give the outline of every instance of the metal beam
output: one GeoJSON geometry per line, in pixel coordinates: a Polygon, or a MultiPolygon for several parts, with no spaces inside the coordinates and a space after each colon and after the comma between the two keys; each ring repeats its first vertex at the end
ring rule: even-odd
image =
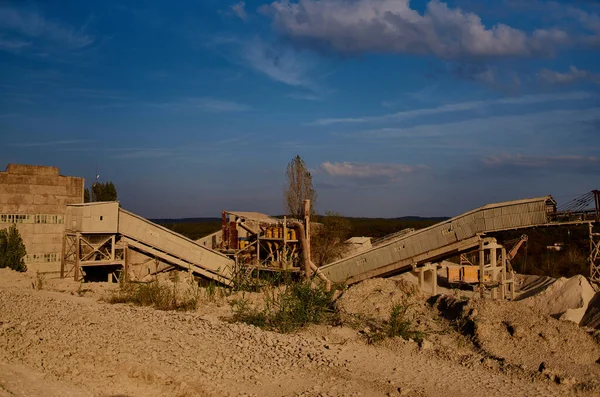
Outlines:
{"type": "Polygon", "coordinates": [[[129,245],[142,251],[159,258],[166,262],[173,264],[186,269],[190,269],[191,271],[210,279],[217,281],[227,286],[231,285],[232,281],[220,275],[208,271],[195,264],[190,263],[167,253],[161,251],[137,241],[124,237],[120,239],[129,245]]]}

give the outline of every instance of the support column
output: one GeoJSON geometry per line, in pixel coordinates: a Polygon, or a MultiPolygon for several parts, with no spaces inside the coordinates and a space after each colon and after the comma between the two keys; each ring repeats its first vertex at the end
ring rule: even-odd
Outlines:
{"type": "MultiPolygon", "coordinates": [[[[496,243],[491,243],[490,246],[490,255],[491,275],[491,279],[492,283],[498,283],[497,264],[497,252],[496,243]]],[[[498,292],[498,288],[492,285],[491,292],[491,299],[497,299],[498,292]]]]}
{"type": "Polygon", "coordinates": [[[80,279],[80,266],[81,244],[81,235],[80,233],[76,233],[75,240],[75,254],[74,275],[74,281],[79,281],[80,279]]]}
{"type": "Polygon", "coordinates": [[[431,271],[432,273],[432,293],[434,296],[437,295],[438,286],[437,279],[437,267],[436,265],[432,265],[431,271]]]}
{"type": "Polygon", "coordinates": [[[595,232],[593,223],[590,223],[589,226],[590,250],[589,260],[590,264],[590,280],[593,282],[600,283],[600,232],[595,232]]]}
{"type": "Polygon", "coordinates": [[[506,248],[502,246],[501,251],[501,278],[500,295],[500,299],[503,300],[505,299],[507,291],[506,289],[508,284],[506,282],[506,271],[507,261],[506,248]]]}
{"type": "Polygon", "coordinates": [[[64,234],[63,232],[63,237],[61,255],[61,264],[60,277],[61,279],[65,277],[65,270],[66,262],[65,264],[66,258],[65,260],[66,250],[66,242],[67,236],[66,231],[64,234]]]}
{"type": "Polygon", "coordinates": [[[123,255],[124,257],[124,264],[123,268],[124,274],[122,278],[123,281],[125,282],[129,281],[129,248],[127,244],[124,249],[123,255]]]}
{"type": "Polygon", "coordinates": [[[116,239],[116,235],[112,235],[111,238],[111,261],[115,261],[116,260],[115,255],[115,249],[116,239]]]}
{"type": "Polygon", "coordinates": [[[311,259],[310,240],[310,200],[304,200],[304,215],[305,231],[306,245],[307,251],[306,256],[307,260],[305,262],[305,277],[308,281],[311,277],[311,273],[310,263],[311,259]]]}
{"type": "Polygon", "coordinates": [[[484,264],[485,260],[484,241],[480,239],[479,246],[479,287],[480,297],[483,298],[484,296],[484,264]]]}

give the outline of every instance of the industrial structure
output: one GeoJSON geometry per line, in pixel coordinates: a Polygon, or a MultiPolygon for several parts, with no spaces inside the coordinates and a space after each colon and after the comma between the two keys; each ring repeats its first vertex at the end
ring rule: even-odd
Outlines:
{"type": "Polygon", "coordinates": [[[417,272],[422,286],[426,273],[432,274],[435,293],[438,265],[442,260],[461,255],[465,261],[456,274],[456,268],[447,277],[478,284],[481,292],[489,290],[492,297],[515,297],[514,275],[510,261],[527,238],[523,236],[508,250],[493,237],[494,232],[528,228],[582,224],[590,224],[590,272],[593,281],[598,281],[600,252],[600,235],[594,228],[600,217],[598,211],[559,211],[555,200],[550,196],[535,198],[490,204],[421,230],[407,229],[375,241],[369,246],[360,238],[362,248],[339,260],[317,269],[310,260],[310,220],[279,219],[255,212],[222,211],[222,230],[197,241],[193,241],[120,208],[118,203],[98,203],[68,206],[63,265],[63,275],[78,278],[99,268],[116,270],[123,269],[130,275],[131,254],[142,255],[158,265],[141,275],[151,275],[176,268],[184,269],[200,277],[231,285],[236,277],[246,277],[255,270],[302,272],[307,276],[314,273],[328,285],[335,283],[351,284],[373,277],[385,277],[408,271],[417,272]]]}
{"type": "MultiPolygon", "coordinates": [[[[123,271],[129,276],[134,254],[147,258],[155,263],[152,272],[148,266],[148,274],[155,274],[177,268],[184,269],[198,276],[227,285],[231,284],[234,261],[222,254],[170,230],[136,215],[121,208],[118,202],[101,202],[66,206],[66,226],[63,244],[61,273],[61,277],[72,277],[76,280],[82,280],[87,273],[107,275],[109,281],[115,279],[118,272],[123,271]]],[[[140,265],[146,264],[149,260],[144,260],[140,265]]]]}
{"type": "Polygon", "coordinates": [[[494,239],[494,233],[509,230],[580,224],[588,224],[590,240],[590,279],[600,283],[600,191],[593,191],[559,208],[551,196],[489,204],[424,229],[406,229],[377,240],[361,237],[350,239],[345,257],[318,268],[311,261],[310,245],[311,223],[308,215],[301,220],[274,217],[254,212],[223,211],[221,230],[196,241],[192,240],[121,208],[118,202],[83,203],[84,182],[82,178],[60,176],[56,167],[42,167],[11,164],[0,176],[0,223],[5,225],[16,223],[22,235],[28,254],[26,260],[31,270],[60,271],[61,277],[72,277],[77,280],[115,280],[120,273],[131,279],[143,280],[174,269],[184,270],[201,279],[210,280],[226,285],[232,285],[241,278],[264,271],[275,272],[286,271],[301,274],[308,278],[315,275],[328,286],[334,283],[352,284],[373,277],[386,277],[408,271],[417,273],[422,286],[426,273],[432,274],[434,293],[437,287],[437,273],[441,260],[461,256],[461,267],[448,269],[447,277],[449,281],[477,283],[482,294],[489,290],[493,297],[513,297],[515,292],[514,277],[510,261],[526,239],[526,235],[507,248],[494,239]]]}
{"type": "Polygon", "coordinates": [[[475,251],[478,256],[478,265],[477,279],[481,292],[489,288],[493,297],[514,296],[514,274],[508,265],[510,259],[505,249],[491,234],[501,231],[540,227],[579,224],[589,224],[590,236],[590,277],[592,281],[600,282],[600,234],[595,229],[600,221],[600,191],[596,190],[575,200],[575,204],[568,203],[566,207],[558,208],[555,200],[550,196],[490,204],[421,230],[407,230],[396,233],[389,238],[384,238],[379,244],[373,244],[373,248],[342,259],[319,268],[331,282],[351,284],[373,277],[386,277],[408,271],[417,272],[422,286],[425,272],[431,272],[435,290],[437,274],[436,262],[458,255],[475,251]]]}
{"type": "Polygon", "coordinates": [[[0,172],[0,228],[5,228],[14,223],[21,234],[27,253],[25,262],[29,270],[52,273],[59,271],[61,262],[61,250],[63,238],[66,205],[71,204],[83,203],[84,197],[84,178],[60,175],[58,167],[9,164],[4,172],[0,172]]]}

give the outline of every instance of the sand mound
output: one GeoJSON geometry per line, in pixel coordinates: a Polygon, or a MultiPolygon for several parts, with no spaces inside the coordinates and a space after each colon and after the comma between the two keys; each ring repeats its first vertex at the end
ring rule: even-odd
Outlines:
{"type": "Polygon", "coordinates": [[[557,281],[557,279],[547,276],[528,275],[516,274],[516,281],[519,295],[517,299],[520,300],[528,298],[532,296],[536,295],[545,290],[557,281]]]}
{"type": "Polygon", "coordinates": [[[588,308],[580,324],[581,326],[593,328],[600,330],[600,291],[592,299],[588,304],[588,308]]]}
{"type": "Polygon", "coordinates": [[[0,285],[5,287],[18,288],[32,288],[32,284],[34,280],[35,275],[29,272],[21,273],[8,268],[0,268],[0,285]]]}
{"type": "Polygon", "coordinates": [[[589,303],[596,293],[584,276],[577,275],[568,279],[564,278],[558,279],[544,290],[538,294],[520,301],[524,304],[534,309],[551,316],[579,324],[587,310],[589,303]]]}
{"type": "Polygon", "coordinates": [[[364,315],[376,319],[384,321],[388,319],[391,311],[394,306],[399,304],[424,305],[424,296],[420,289],[416,285],[403,280],[394,280],[378,278],[366,280],[351,287],[341,296],[338,302],[338,307],[347,313],[364,315]]]}
{"type": "Polygon", "coordinates": [[[439,300],[437,306],[443,312],[450,313],[459,323],[463,324],[463,332],[472,336],[473,343],[490,356],[507,366],[520,369],[528,373],[542,373],[560,382],[593,382],[595,387],[600,387],[600,367],[597,363],[600,358],[600,347],[590,335],[573,323],[560,321],[538,312],[532,308],[515,302],[509,302],[485,300],[456,301],[451,298],[445,297],[439,300]]]}

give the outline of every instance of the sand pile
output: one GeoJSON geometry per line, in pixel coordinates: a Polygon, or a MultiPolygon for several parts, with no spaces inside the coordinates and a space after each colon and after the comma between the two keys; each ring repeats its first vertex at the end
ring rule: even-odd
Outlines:
{"type": "Polygon", "coordinates": [[[13,288],[33,288],[34,278],[35,274],[29,273],[27,272],[23,273],[14,271],[8,268],[0,268],[0,282],[2,286],[13,288]]]}
{"type": "Polygon", "coordinates": [[[338,301],[338,307],[346,313],[357,314],[384,321],[388,319],[391,311],[394,306],[399,304],[406,305],[424,305],[424,295],[417,285],[401,280],[394,280],[378,278],[366,280],[351,287],[342,295],[338,301]]]}
{"type": "Polygon", "coordinates": [[[550,285],[544,290],[536,295],[523,299],[522,303],[542,313],[547,314],[559,319],[573,322],[579,324],[584,316],[590,302],[595,295],[595,291],[584,276],[577,275],[568,279],[564,278],[560,278],[550,285]]]}
{"type": "Polygon", "coordinates": [[[559,321],[549,316],[542,314],[530,307],[513,302],[472,299],[468,301],[458,301],[448,297],[443,297],[438,302],[437,307],[463,325],[462,329],[464,333],[471,335],[473,343],[481,349],[485,354],[501,363],[505,368],[518,370],[531,374],[540,374],[560,383],[584,384],[595,389],[600,389],[600,346],[591,336],[578,326],[570,322],[559,321]]]}
{"type": "Polygon", "coordinates": [[[581,326],[586,327],[592,328],[600,330],[600,293],[599,291],[589,303],[587,311],[586,312],[580,323],[581,326]]]}

